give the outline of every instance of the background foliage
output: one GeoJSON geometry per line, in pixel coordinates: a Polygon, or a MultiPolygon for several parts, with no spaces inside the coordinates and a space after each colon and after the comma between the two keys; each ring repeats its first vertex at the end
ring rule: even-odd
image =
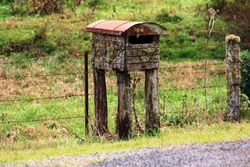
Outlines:
{"type": "Polygon", "coordinates": [[[248,51],[244,51],[243,53],[242,51],[241,60],[242,60],[241,65],[241,91],[245,94],[250,98],[250,53],[248,51]]]}

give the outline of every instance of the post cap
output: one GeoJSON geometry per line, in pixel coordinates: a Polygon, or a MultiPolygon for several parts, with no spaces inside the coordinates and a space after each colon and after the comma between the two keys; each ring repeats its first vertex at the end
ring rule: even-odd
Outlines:
{"type": "Polygon", "coordinates": [[[240,43],[241,41],[240,37],[233,34],[226,36],[225,41],[226,39],[226,43],[240,43]]]}

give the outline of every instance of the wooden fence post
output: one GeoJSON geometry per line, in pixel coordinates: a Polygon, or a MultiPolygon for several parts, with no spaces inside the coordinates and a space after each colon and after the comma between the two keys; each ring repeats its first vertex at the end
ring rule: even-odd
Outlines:
{"type": "Polygon", "coordinates": [[[86,51],[84,55],[84,67],[85,65],[84,71],[85,75],[84,73],[85,77],[84,76],[85,80],[85,87],[84,85],[85,89],[85,135],[88,136],[89,134],[89,107],[88,103],[89,103],[88,99],[89,101],[88,96],[88,87],[89,89],[88,84],[88,51],[86,51]]]}
{"type": "Polygon", "coordinates": [[[240,41],[240,37],[234,35],[230,35],[226,37],[226,61],[227,81],[227,115],[229,120],[234,120],[238,121],[240,118],[240,49],[239,45],[240,41]]]}
{"type": "Polygon", "coordinates": [[[94,134],[97,135],[102,135],[108,132],[108,121],[107,102],[106,84],[105,77],[105,70],[93,68],[94,80],[94,94],[95,112],[95,125],[94,134]]]}
{"type": "Polygon", "coordinates": [[[159,131],[160,126],[159,103],[159,97],[158,78],[158,69],[151,69],[145,71],[145,102],[146,118],[145,127],[147,132],[155,132],[159,131]]]}
{"type": "Polygon", "coordinates": [[[117,120],[117,124],[118,134],[120,139],[126,139],[129,137],[131,130],[131,113],[132,109],[131,102],[130,80],[130,76],[128,72],[116,72],[117,77],[118,93],[118,107],[117,120]]]}

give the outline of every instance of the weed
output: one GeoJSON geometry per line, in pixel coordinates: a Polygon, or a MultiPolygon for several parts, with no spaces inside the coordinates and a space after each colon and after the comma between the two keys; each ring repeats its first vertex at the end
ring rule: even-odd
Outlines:
{"type": "Polygon", "coordinates": [[[171,14],[165,11],[162,11],[162,13],[156,16],[155,20],[159,22],[171,22],[176,23],[182,20],[183,19],[179,16],[175,14],[171,13],[171,14]]]}

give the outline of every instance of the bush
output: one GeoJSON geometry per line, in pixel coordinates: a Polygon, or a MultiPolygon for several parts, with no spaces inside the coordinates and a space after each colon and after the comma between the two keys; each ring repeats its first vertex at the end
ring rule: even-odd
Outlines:
{"type": "Polygon", "coordinates": [[[29,15],[33,14],[46,15],[54,13],[59,13],[63,11],[63,8],[64,0],[12,0],[10,3],[10,8],[13,15],[19,14],[22,15],[29,15]]]}
{"type": "Polygon", "coordinates": [[[87,6],[90,7],[94,7],[102,4],[103,2],[103,0],[87,0],[86,3],[87,1],[87,6]]]}
{"type": "Polygon", "coordinates": [[[240,99],[241,103],[240,108],[241,116],[244,118],[249,119],[250,117],[250,101],[248,97],[244,94],[241,93],[240,95],[240,99]]]}
{"type": "Polygon", "coordinates": [[[182,20],[183,19],[179,16],[175,14],[171,14],[167,12],[163,11],[158,15],[156,16],[155,20],[159,22],[171,22],[176,23],[182,20]]]}
{"type": "Polygon", "coordinates": [[[249,28],[248,26],[250,23],[250,18],[249,20],[250,12],[250,1],[248,0],[211,0],[211,5],[212,7],[220,10],[220,13],[224,15],[226,19],[232,21],[232,20],[237,22],[237,24],[241,26],[247,32],[249,32],[249,28]]]}
{"type": "Polygon", "coordinates": [[[247,51],[243,51],[241,55],[241,59],[242,61],[240,70],[241,72],[241,92],[245,94],[250,98],[250,53],[247,51]]]}

